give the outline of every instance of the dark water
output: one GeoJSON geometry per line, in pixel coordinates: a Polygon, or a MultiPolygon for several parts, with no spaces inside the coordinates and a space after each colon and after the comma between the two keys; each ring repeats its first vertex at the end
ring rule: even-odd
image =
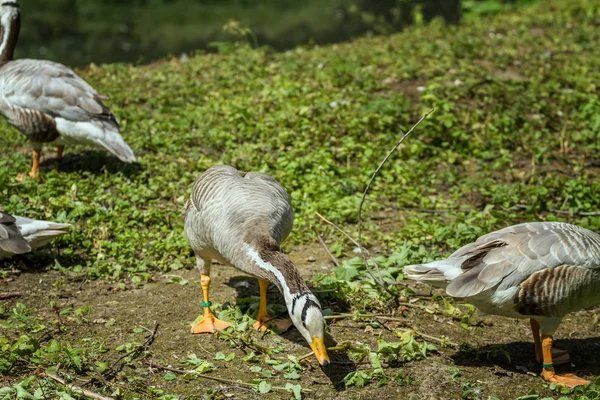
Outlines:
{"type": "Polygon", "coordinates": [[[91,62],[100,63],[122,62],[147,63],[170,54],[175,55],[196,50],[215,51],[215,42],[247,41],[254,44],[270,46],[278,50],[290,48],[303,44],[338,42],[369,33],[389,33],[400,30],[415,19],[429,20],[439,15],[451,23],[458,23],[461,17],[461,0],[225,0],[52,0],[21,0],[22,26],[16,57],[46,58],[74,66],[83,65],[91,62]]]}

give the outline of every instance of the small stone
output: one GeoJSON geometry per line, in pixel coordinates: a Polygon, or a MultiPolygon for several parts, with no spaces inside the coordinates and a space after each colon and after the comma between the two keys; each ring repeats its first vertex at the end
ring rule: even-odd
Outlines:
{"type": "Polygon", "coordinates": [[[310,256],[306,258],[306,261],[309,262],[316,262],[316,258],[312,256],[310,256]]]}

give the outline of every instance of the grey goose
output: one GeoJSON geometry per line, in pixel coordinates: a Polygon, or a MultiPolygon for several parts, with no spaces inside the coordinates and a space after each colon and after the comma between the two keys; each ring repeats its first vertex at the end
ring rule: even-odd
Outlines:
{"type": "Polygon", "coordinates": [[[571,374],[557,375],[553,365],[569,361],[568,351],[553,349],[553,336],[563,318],[569,313],[600,304],[600,235],[589,230],[571,224],[556,222],[531,222],[508,227],[485,235],[459,249],[446,259],[428,263],[403,267],[410,279],[426,282],[445,289],[448,295],[465,299],[485,313],[516,318],[529,318],[534,341],[537,361],[542,363],[542,377],[547,381],[570,387],[590,382],[571,374]]]}
{"type": "MultiPolygon", "coordinates": [[[[192,333],[210,333],[228,328],[229,323],[218,319],[211,313],[209,297],[211,263],[213,259],[225,265],[230,265],[259,279],[260,299],[257,321],[254,327],[259,329],[270,320],[267,311],[266,296],[268,282],[272,282],[283,295],[292,322],[311,347],[321,365],[329,365],[329,357],[324,342],[324,320],[319,301],[309,289],[294,264],[280,249],[280,244],[290,233],[293,223],[293,214],[290,197],[277,180],[266,174],[257,172],[242,172],[230,166],[218,165],[207,169],[194,183],[191,197],[186,204],[184,231],[196,257],[201,276],[204,316],[192,329],[192,333]]],[[[283,329],[291,325],[279,321],[278,328],[283,329]]]]}
{"type": "Polygon", "coordinates": [[[16,0],[4,0],[0,5],[0,112],[8,121],[28,138],[33,149],[32,166],[29,176],[38,177],[41,150],[44,143],[52,143],[58,146],[57,156],[59,164],[62,159],[65,144],[85,144],[107,150],[124,162],[129,163],[137,161],[131,149],[119,134],[119,125],[115,116],[101,101],[107,98],[98,92],[66,66],[47,60],[24,59],[12,60],[20,29],[20,15],[19,6],[16,0]]]}

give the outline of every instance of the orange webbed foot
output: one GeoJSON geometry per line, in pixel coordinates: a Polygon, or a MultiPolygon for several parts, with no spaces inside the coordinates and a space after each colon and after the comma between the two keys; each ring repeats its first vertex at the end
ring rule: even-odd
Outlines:
{"type": "Polygon", "coordinates": [[[547,372],[545,369],[542,373],[542,377],[548,382],[552,382],[564,387],[575,388],[576,386],[589,384],[591,381],[578,377],[573,374],[565,374],[559,375],[552,372],[547,372]]]}
{"type": "Polygon", "coordinates": [[[278,331],[282,332],[286,332],[293,324],[291,320],[283,319],[271,319],[267,316],[262,318],[259,318],[255,324],[253,324],[254,329],[264,332],[268,330],[267,324],[272,323],[278,331]]]}
{"type": "Polygon", "coordinates": [[[192,327],[191,332],[194,334],[210,333],[210,334],[227,329],[232,323],[224,321],[218,319],[213,316],[205,316],[202,320],[197,323],[192,327]]]}

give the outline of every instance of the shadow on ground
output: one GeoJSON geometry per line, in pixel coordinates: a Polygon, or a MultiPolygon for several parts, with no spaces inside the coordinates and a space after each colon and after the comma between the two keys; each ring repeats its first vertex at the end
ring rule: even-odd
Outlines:
{"type": "MultiPolygon", "coordinates": [[[[66,149],[59,171],[68,173],[75,172],[89,172],[95,175],[107,173],[112,174],[121,173],[129,178],[139,175],[143,170],[142,164],[136,163],[129,164],[121,161],[116,157],[104,151],[87,150],[70,153],[66,149]]],[[[57,164],[57,158],[53,157],[49,157],[44,159],[40,166],[42,171],[47,171],[55,168],[57,164]]]]}
{"type": "MultiPolygon", "coordinates": [[[[537,375],[541,373],[541,366],[536,360],[533,342],[516,341],[500,345],[488,345],[476,348],[463,346],[457,353],[451,356],[456,366],[480,367],[499,367],[506,371],[518,374],[533,373],[537,375]]],[[[570,355],[570,363],[554,366],[558,374],[572,373],[583,376],[600,376],[600,338],[594,337],[573,339],[558,339],[553,343],[556,348],[568,350],[570,355]]]]}

